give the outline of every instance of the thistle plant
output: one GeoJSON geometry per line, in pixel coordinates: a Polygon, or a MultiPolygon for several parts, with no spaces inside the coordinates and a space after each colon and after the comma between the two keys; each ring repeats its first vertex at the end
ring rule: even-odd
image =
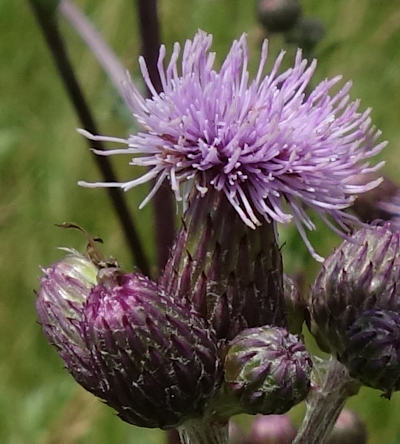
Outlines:
{"type": "Polygon", "coordinates": [[[94,134],[90,127],[79,131],[91,141],[119,143],[123,148],[94,151],[97,156],[130,155],[130,165],[147,168],[141,176],[123,181],[80,182],[80,186],[130,189],[151,181],[153,187],[141,205],[147,204],[165,183],[169,185],[182,209],[181,224],[164,269],[156,281],[139,272],[123,272],[116,263],[70,251],[66,258],[44,270],[36,305],[44,333],[57,350],[75,380],[112,407],[125,422],[145,427],[178,428],[183,444],[226,444],[229,417],[237,413],[281,414],[309,396],[308,412],[295,442],[324,443],[347,397],[356,392],[361,383],[382,389],[388,397],[398,386],[399,357],[392,339],[396,336],[399,317],[396,296],[398,235],[386,226],[364,228],[351,238],[352,225],[359,220],[347,211],[359,194],[373,190],[382,180],[372,175],[382,164],[370,165],[369,160],[385,146],[369,117],[370,110],[360,111],[360,102],[349,100],[350,81],[339,88],[340,76],[324,80],[312,89],[311,82],[317,61],[306,61],[298,49],[292,68],[281,70],[284,52],[280,53],[266,74],[268,42],[263,42],[258,70],[252,80],[248,70],[248,48],[245,34],[234,42],[220,68],[216,67],[211,35],[200,31],[182,47],[177,42],[168,61],[166,47],[161,45],[157,65],[158,86],[152,70],[141,57],[139,63],[150,97],[144,97],[130,77],[123,84],[125,101],[141,129],[125,138],[94,134]],[[309,209],[346,241],[326,261],[314,285],[308,309],[311,314],[311,330],[323,348],[333,354],[324,379],[317,382],[318,364],[312,375],[312,358],[303,345],[301,334],[307,311],[302,296],[284,271],[278,236],[278,225],[293,222],[314,259],[324,261],[309,241],[305,230],[315,230],[309,209]]]}
{"type": "Polygon", "coordinates": [[[117,267],[99,268],[88,259],[72,251],[68,256],[45,271],[36,303],[41,324],[48,339],[55,346],[73,377],[84,387],[116,410],[120,418],[129,423],[146,427],[173,428],[189,418],[201,415],[210,399],[220,385],[221,371],[216,342],[212,330],[205,327],[204,322],[193,310],[168,296],[152,281],[139,273],[124,273],[117,267]]]}

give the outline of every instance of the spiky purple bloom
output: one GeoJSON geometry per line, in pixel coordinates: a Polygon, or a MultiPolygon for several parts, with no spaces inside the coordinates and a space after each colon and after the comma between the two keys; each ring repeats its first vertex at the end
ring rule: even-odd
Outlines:
{"type": "Polygon", "coordinates": [[[356,194],[374,188],[380,181],[364,182],[356,186],[350,183],[351,176],[373,172],[379,165],[371,168],[366,160],[381,150],[385,144],[375,142],[381,133],[370,125],[370,110],[359,112],[359,101],[350,102],[348,93],[351,86],[350,81],[338,92],[329,95],[330,89],[339,82],[340,76],[322,82],[309,94],[305,93],[316,66],[315,60],[309,64],[298,51],[293,67],[278,74],[284,53],[278,56],[269,74],[263,74],[268,52],[267,40],[263,44],[260,63],[254,80],[249,80],[246,35],[234,42],[220,69],[214,68],[215,53],[209,52],[213,37],[199,30],[192,41],[186,41],[179,64],[180,45],[176,43],[169,63],[164,63],[166,49],[161,45],[158,66],[163,92],[157,93],[152,84],[143,58],[139,59],[143,77],[153,96],[146,100],[129,79],[126,85],[126,97],[133,114],[144,130],[125,139],[90,135],[83,131],[90,138],[125,144],[127,148],[97,153],[102,155],[115,154],[132,154],[131,165],[149,167],[148,171],[139,178],[122,183],[79,183],[90,187],[105,186],[122,188],[126,190],[154,179],[156,183],[142,205],[150,199],[165,180],[169,181],[178,201],[186,198],[194,185],[202,195],[212,188],[224,193],[245,224],[252,228],[259,226],[263,220],[287,223],[293,219],[307,244],[304,228],[314,229],[313,223],[304,210],[304,206],[313,208],[329,225],[328,215],[343,229],[344,221],[350,217],[343,210],[351,205],[356,194]]]}

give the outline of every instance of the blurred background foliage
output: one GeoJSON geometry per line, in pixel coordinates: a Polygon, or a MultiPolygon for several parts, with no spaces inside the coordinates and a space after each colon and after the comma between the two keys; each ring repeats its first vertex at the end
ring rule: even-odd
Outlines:
{"type": "MultiPolygon", "coordinates": [[[[46,342],[36,321],[33,289],[38,287],[39,265],[47,265],[62,257],[58,245],[84,249],[85,241],[78,233],[58,229],[53,224],[73,220],[105,240],[104,253],[117,257],[125,268],[132,269],[130,258],[105,190],[86,190],[75,185],[79,179],[97,180],[99,175],[82,137],[76,133],[77,120],[27,3],[10,0],[1,0],[0,5],[0,81],[2,97],[0,112],[0,267],[0,442],[8,444],[161,443],[165,438],[163,432],[134,428],[120,421],[111,411],[78,386],[63,368],[62,362],[46,342]]],[[[385,174],[399,181],[400,156],[400,2],[396,0],[302,0],[304,14],[318,18],[326,28],[326,36],[315,50],[319,63],[314,81],[341,73],[345,79],[353,79],[352,96],[362,98],[363,109],[371,105],[373,120],[390,143],[380,158],[387,159],[385,174]]],[[[162,41],[171,49],[172,42],[191,38],[199,27],[214,34],[214,49],[220,61],[233,41],[243,32],[248,33],[253,70],[258,60],[258,52],[263,33],[255,19],[255,0],[160,0],[162,41]]],[[[133,126],[117,95],[94,58],[66,23],[61,20],[61,27],[78,74],[102,133],[124,136],[133,126]]],[[[75,3],[84,10],[138,81],[137,58],[140,51],[135,1],[80,0],[75,3]]],[[[348,403],[367,422],[371,443],[400,443],[400,394],[395,394],[390,402],[381,398],[377,391],[364,389],[348,403]]],[[[294,273],[306,271],[305,287],[312,279],[319,267],[309,255],[293,228],[282,230],[283,252],[287,271],[294,273]]],[[[153,225],[151,204],[139,212],[136,208],[146,192],[146,187],[139,187],[126,195],[152,263],[155,257],[152,236],[153,225]]],[[[320,253],[326,254],[341,241],[318,223],[318,231],[310,237],[320,253]]],[[[133,174],[126,157],[112,160],[120,178],[130,178],[133,174]]],[[[285,44],[282,38],[273,36],[271,40],[273,55],[285,44]]],[[[302,406],[292,412],[294,420],[300,422],[302,406]]],[[[290,49],[285,63],[290,63],[294,51],[290,49]]],[[[243,417],[238,419],[245,427],[250,418],[243,417]]]]}

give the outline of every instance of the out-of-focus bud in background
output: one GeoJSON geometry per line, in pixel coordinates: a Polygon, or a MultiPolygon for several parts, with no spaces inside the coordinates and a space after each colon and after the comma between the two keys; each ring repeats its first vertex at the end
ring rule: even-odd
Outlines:
{"type": "Polygon", "coordinates": [[[338,418],[330,436],[326,444],[367,444],[367,431],[366,427],[364,423],[358,415],[354,412],[350,410],[345,409],[341,413],[338,418]]]}

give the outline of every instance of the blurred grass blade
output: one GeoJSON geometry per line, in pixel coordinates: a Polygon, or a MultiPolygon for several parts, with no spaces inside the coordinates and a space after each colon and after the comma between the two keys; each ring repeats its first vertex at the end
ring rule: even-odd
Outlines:
{"type": "MultiPolygon", "coordinates": [[[[89,131],[95,134],[99,133],[89,108],[77,79],[61,35],[59,31],[57,21],[55,15],[49,17],[48,12],[43,5],[43,0],[28,0],[51,53],[66,90],[78,116],[82,126],[89,131]]],[[[149,265],[132,217],[129,210],[121,190],[117,188],[109,188],[108,192],[113,205],[120,222],[127,244],[131,252],[134,261],[143,273],[149,274],[149,265]]],[[[106,156],[97,156],[92,153],[93,157],[97,164],[105,181],[110,182],[116,182],[117,180],[112,167],[106,156]]],[[[100,141],[87,140],[91,149],[102,150],[105,149],[100,141]]]]}
{"type": "Polygon", "coordinates": [[[75,30],[89,48],[104,70],[122,99],[125,101],[124,91],[122,86],[123,82],[127,80],[126,70],[115,54],[92,24],[80,10],[72,3],[68,0],[61,0],[59,3],[59,11],[75,30]]]}

